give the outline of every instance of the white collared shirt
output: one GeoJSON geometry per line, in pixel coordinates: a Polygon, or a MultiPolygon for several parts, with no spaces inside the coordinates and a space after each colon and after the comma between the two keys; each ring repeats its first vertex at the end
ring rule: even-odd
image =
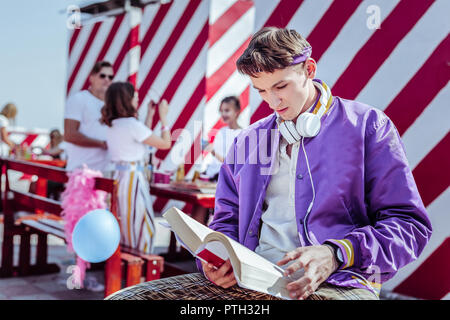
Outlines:
{"type": "Polygon", "coordinates": [[[288,156],[286,152],[288,143],[282,136],[281,138],[276,161],[279,161],[279,170],[272,176],[266,191],[265,201],[268,207],[261,217],[262,223],[259,241],[259,245],[256,247],[255,252],[272,262],[275,263],[282,259],[286,253],[304,245],[304,241],[301,241],[297,227],[295,211],[295,194],[296,168],[300,145],[300,141],[292,144],[291,157],[288,156]]]}

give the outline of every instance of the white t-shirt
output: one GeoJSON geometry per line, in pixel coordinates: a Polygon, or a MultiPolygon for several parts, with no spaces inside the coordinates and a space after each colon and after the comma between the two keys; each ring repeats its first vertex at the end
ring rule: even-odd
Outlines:
{"type": "MultiPolygon", "coordinates": [[[[227,126],[222,128],[218,131],[214,141],[213,148],[216,154],[224,158],[225,158],[229,150],[232,145],[235,138],[243,129],[231,129],[227,126]]],[[[212,162],[207,166],[206,174],[211,177],[218,173],[222,164],[216,157],[213,157],[212,162]]]]}
{"type": "Polygon", "coordinates": [[[106,140],[111,161],[125,161],[129,162],[134,161],[140,161],[144,159],[148,149],[146,145],[142,143],[142,142],[152,135],[152,130],[137,119],[133,117],[129,117],[125,118],[120,118],[112,121],[112,127],[108,127],[106,140]]]}
{"type": "MultiPolygon", "coordinates": [[[[104,102],[93,95],[88,90],[84,90],[69,97],[67,101],[64,115],[64,119],[72,119],[80,122],[79,132],[89,137],[100,140],[106,140],[106,136],[107,126],[100,123],[101,116],[101,112],[104,102]]],[[[66,169],[70,171],[81,167],[84,163],[91,169],[103,171],[109,162],[107,151],[103,149],[94,147],[83,147],[68,142],[66,147],[67,159],[67,165],[66,169]]]]}
{"type": "Polygon", "coordinates": [[[7,127],[9,126],[9,120],[2,114],[0,114],[0,128],[7,127]]]}
{"type": "MultiPolygon", "coordinates": [[[[0,139],[0,155],[5,156],[7,156],[9,153],[9,146],[0,139]]],[[[4,127],[7,129],[9,125],[9,120],[2,114],[0,114],[0,129],[4,127]]]]}

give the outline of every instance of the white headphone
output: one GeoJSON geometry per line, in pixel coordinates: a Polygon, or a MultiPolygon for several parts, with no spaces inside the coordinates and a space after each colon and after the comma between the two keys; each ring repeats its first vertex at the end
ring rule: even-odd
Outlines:
{"type": "Polygon", "coordinates": [[[278,127],[281,134],[287,141],[290,144],[300,141],[301,137],[306,137],[308,138],[317,136],[320,130],[321,124],[321,118],[328,108],[331,103],[331,93],[329,87],[314,79],[313,82],[316,87],[320,90],[320,94],[319,103],[320,105],[317,113],[305,112],[300,115],[295,122],[291,120],[282,120],[278,115],[277,118],[278,127]]]}

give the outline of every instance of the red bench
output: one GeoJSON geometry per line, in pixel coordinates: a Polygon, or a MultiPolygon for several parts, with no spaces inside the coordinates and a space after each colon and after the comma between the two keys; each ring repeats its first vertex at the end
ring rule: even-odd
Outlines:
{"type": "MultiPolygon", "coordinates": [[[[10,189],[8,177],[8,170],[16,171],[61,183],[66,183],[68,179],[67,173],[64,169],[17,160],[0,158],[1,171],[0,184],[5,179],[2,201],[4,223],[0,277],[35,275],[51,273],[60,271],[59,265],[47,263],[48,252],[47,239],[49,234],[65,240],[64,227],[60,215],[62,211],[60,202],[30,193],[10,189]],[[36,264],[30,265],[31,251],[31,234],[37,234],[36,264]],[[13,240],[14,236],[20,236],[19,259],[18,267],[13,265],[14,251],[13,240]],[[26,212],[25,216],[17,217],[17,212],[26,212]],[[47,214],[35,214],[37,208],[47,214]]],[[[122,285],[122,278],[126,279],[125,283],[126,287],[139,283],[144,275],[147,282],[159,278],[164,269],[164,260],[161,256],[144,254],[136,250],[120,246],[115,253],[105,263],[105,297],[121,289],[122,285]]],[[[114,197],[116,186],[113,179],[101,178],[96,178],[95,189],[106,191],[110,202],[109,208],[116,217],[116,201],[114,197]]]]}

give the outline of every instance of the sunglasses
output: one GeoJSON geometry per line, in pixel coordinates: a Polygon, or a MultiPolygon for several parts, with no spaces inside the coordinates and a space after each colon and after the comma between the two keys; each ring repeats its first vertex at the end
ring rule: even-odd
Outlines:
{"type": "Polygon", "coordinates": [[[113,80],[114,76],[115,75],[107,75],[102,73],[98,75],[101,77],[99,78],[103,79],[107,77],[110,79],[108,80],[113,80]]]}

